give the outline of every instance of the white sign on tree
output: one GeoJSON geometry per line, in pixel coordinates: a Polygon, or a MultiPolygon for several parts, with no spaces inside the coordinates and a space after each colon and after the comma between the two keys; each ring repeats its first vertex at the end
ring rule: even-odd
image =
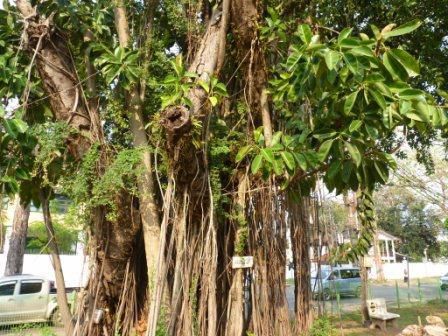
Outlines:
{"type": "Polygon", "coordinates": [[[233,256],[232,259],[232,268],[235,269],[245,268],[249,268],[253,267],[253,256],[233,256]]]}

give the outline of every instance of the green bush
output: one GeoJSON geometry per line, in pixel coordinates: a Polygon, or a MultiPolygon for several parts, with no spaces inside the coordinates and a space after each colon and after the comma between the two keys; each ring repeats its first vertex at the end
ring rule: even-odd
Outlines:
{"type": "MultiPolygon", "coordinates": [[[[29,225],[26,246],[26,250],[29,252],[33,252],[48,253],[48,237],[45,225],[43,222],[35,222],[29,225]]],[[[73,247],[78,240],[78,231],[65,225],[61,224],[57,222],[53,222],[55,233],[56,242],[58,243],[58,246],[61,253],[69,253],[73,252],[73,247]]]]}
{"type": "Polygon", "coordinates": [[[333,329],[329,318],[325,316],[322,317],[317,319],[316,319],[313,324],[310,330],[309,335],[310,336],[330,336],[334,335],[333,329]]]}

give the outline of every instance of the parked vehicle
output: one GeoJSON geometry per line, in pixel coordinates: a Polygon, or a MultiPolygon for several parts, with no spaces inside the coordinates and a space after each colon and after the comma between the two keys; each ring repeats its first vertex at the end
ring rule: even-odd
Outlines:
{"type": "Polygon", "coordinates": [[[341,296],[354,296],[359,297],[361,292],[361,284],[360,271],[358,268],[348,267],[334,267],[332,268],[325,268],[320,270],[320,273],[313,274],[311,280],[311,287],[314,298],[321,298],[325,300],[329,300],[333,298],[338,294],[341,296]]]}
{"type": "Polygon", "coordinates": [[[440,285],[442,290],[447,290],[448,288],[448,273],[444,275],[440,278],[440,285]]]}
{"type": "Polygon", "coordinates": [[[50,322],[57,326],[61,326],[62,322],[56,299],[56,290],[54,282],[38,276],[28,275],[19,275],[17,276],[11,276],[0,278],[0,325],[5,325],[40,322],[50,322]]]}

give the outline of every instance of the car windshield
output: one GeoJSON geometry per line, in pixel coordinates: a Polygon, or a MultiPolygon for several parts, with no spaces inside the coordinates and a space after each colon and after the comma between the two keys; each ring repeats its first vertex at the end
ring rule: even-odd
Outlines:
{"type": "Polygon", "coordinates": [[[317,279],[318,278],[323,279],[327,278],[331,271],[327,269],[321,269],[320,272],[313,272],[311,276],[313,279],[317,279]]]}

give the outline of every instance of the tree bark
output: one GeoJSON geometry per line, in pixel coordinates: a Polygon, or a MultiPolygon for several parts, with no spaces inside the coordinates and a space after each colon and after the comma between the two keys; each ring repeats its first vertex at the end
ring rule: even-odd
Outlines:
{"type": "MultiPolygon", "coordinates": [[[[144,169],[137,181],[139,194],[139,200],[145,246],[146,261],[147,265],[150,303],[149,304],[149,312],[156,312],[156,304],[153,292],[155,290],[159,256],[164,251],[160,251],[160,241],[161,237],[160,222],[157,205],[155,199],[155,191],[152,164],[150,153],[147,148],[149,144],[142,113],[142,105],[144,97],[140,95],[137,85],[134,85],[126,97],[127,106],[129,114],[130,129],[133,136],[134,147],[142,149],[142,165],[144,169]]],[[[115,17],[115,23],[121,47],[125,48],[129,46],[130,37],[126,11],[123,1],[117,0],[114,11],[115,17]]],[[[155,333],[155,326],[149,325],[148,330],[152,329],[155,333]]],[[[150,39],[150,33],[146,34],[150,39]]]]}
{"type": "Polygon", "coordinates": [[[67,298],[64,276],[63,274],[58,245],[55,236],[55,234],[49,207],[49,199],[43,190],[41,192],[41,200],[43,215],[48,237],[48,244],[51,254],[51,260],[54,268],[57,291],[57,296],[58,308],[61,314],[64,325],[65,335],[72,335],[73,329],[72,316],[67,298]]]}
{"type": "MultiPolygon", "coordinates": [[[[364,262],[364,258],[362,255],[360,262],[361,288],[361,311],[363,324],[367,325],[369,320],[370,320],[367,307],[368,291],[368,274],[367,269],[364,262]]],[[[355,192],[351,191],[344,198],[345,204],[348,210],[348,226],[353,230],[357,230],[358,226],[357,197],[355,192]]]]}
{"type": "MultiPolygon", "coordinates": [[[[243,335],[244,327],[244,318],[245,314],[243,296],[244,298],[244,290],[243,286],[244,278],[244,269],[235,269],[230,272],[232,272],[232,282],[229,293],[227,317],[227,326],[225,334],[227,336],[239,336],[243,335]]],[[[234,247],[234,251],[233,255],[237,255],[242,253],[241,246],[247,244],[242,239],[244,235],[243,230],[247,230],[246,213],[246,198],[248,179],[246,174],[240,172],[235,209],[236,215],[236,223],[234,223],[236,230],[234,247]]]]}
{"type": "Polygon", "coordinates": [[[6,263],[5,272],[5,276],[15,275],[22,274],[23,268],[23,262],[26,244],[26,240],[28,227],[28,223],[30,212],[30,205],[22,202],[19,197],[17,197],[13,221],[12,233],[10,238],[9,247],[6,263]]]}
{"type": "Polygon", "coordinates": [[[77,135],[72,135],[68,140],[67,146],[71,154],[78,160],[91,146],[91,129],[96,125],[92,125],[88,107],[86,103],[80,82],[75,69],[75,65],[68,47],[66,37],[58,30],[54,28],[51,18],[41,18],[34,7],[32,7],[28,0],[17,0],[16,4],[24,19],[26,28],[24,45],[33,60],[38,71],[42,81],[42,85],[49,102],[55,118],[60,121],[64,121],[78,131],[77,135]]]}
{"type": "Polygon", "coordinates": [[[311,206],[309,197],[303,197],[297,202],[289,198],[288,206],[290,217],[290,229],[292,250],[293,254],[294,274],[294,285],[295,303],[294,308],[296,317],[295,322],[296,332],[303,333],[307,333],[312,324],[313,318],[311,303],[310,272],[311,268],[310,261],[310,215],[311,217],[310,208],[311,206]]]}

